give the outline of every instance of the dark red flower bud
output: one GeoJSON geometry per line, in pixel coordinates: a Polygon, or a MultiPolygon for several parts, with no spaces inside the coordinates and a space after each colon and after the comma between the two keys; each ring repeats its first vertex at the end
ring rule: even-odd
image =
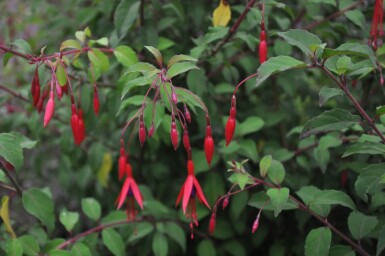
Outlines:
{"type": "Polygon", "coordinates": [[[144,144],[146,139],[146,131],[143,120],[141,119],[143,118],[141,118],[139,126],[139,138],[141,146],[143,147],[144,144]]]}
{"type": "Polygon", "coordinates": [[[266,40],[262,40],[261,42],[260,40],[259,49],[259,54],[260,64],[264,63],[267,59],[267,55],[268,51],[267,48],[267,44],[266,40]]]}
{"type": "Polygon", "coordinates": [[[171,128],[171,130],[170,134],[172,145],[173,143],[174,150],[176,150],[178,145],[178,130],[177,132],[175,121],[172,121],[171,128]]]}
{"type": "Polygon", "coordinates": [[[40,85],[38,71],[38,66],[36,66],[32,81],[31,86],[31,92],[33,99],[33,106],[35,106],[36,107],[39,101],[40,97],[40,85]]]}
{"type": "Polygon", "coordinates": [[[79,144],[84,140],[85,136],[85,126],[83,117],[83,113],[82,109],[79,108],[78,111],[78,133],[77,144],[79,144]]]}
{"type": "Polygon", "coordinates": [[[79,123],[78,116],[76,112],[76,109],[74,104],[72,104],[71,108],[72,112],[71,119],[71,126],[74,140],[77,145],[78,143],[78,142],[79,134],[78,136],[79,130],[78,125],[79,123]]]}
{"type": "Polygon", "coordinates": [[[228,206],[229,202],[229,196],[226,196],[224,199],[222,204],[222,208],[223,210],[228,206]]]}
{"type": "Polygon", "coordinates": [[[148,133],[148,137],[151,138],[153,136],[155,128],[154,127],[154,123],[152,122],[151,126],[148,133]]]}
{"type": "Polygon", "coordinates": [[[184,130],[183,139],[183,144],[186,151],[188,152],[190,148],[190,144],[189,137],[187,129],[184,130]]]}
{"type": "Polygon", "coordinates": [[[185,104],[184,109],[184,115],[188,123],[191,123],[191,115],[187,107],[186,106],[185,104]]]}
{"type": "Polygon", "coordinates": [[[55,103],[54,102],[54,95],[52,90],[51,89],[50,96],[50,97],[47,103],[44,116],[44,127],[48,126],[47,125],[50,121],[52,117],[53,116],[55,103]]]}
{"type": "Polygon", "coordinates": [[[99,112],[99,101],[98,92],[96,86],[94,86],[94,90],[93,103],[93,107],[95,115],[97,116],[99,112]]]}
{"type": "Polygon", "coordinates": [[[211,126],[209,125],[207,125],[206,130],[206,134],[204,142],[204,148],[206,159],[207,162],[210,167],[210,165],[213,157],[214,149],[214,142],[211,134],[212,134],[211,130],[211,126]]]}
{"type": "Polygon", "coordinates": [[[62,87],[60,85],[56,79],[55,85],[56,91],[56,92],[58,99],[61,100],[63,93],[62,87]]]}
{"type": "Polygon", "coordinates": [[[230,143],[234,134],[235,129],[236,125],[236,119],[230,116],[228,119],[225,129],[225,135],[226,145],[227,147],[230,143]]]}
{"type": "Polygon", "coordinates": [[[216,214],[217,213],[213,212],[210,218],[209,225],[209,234],[212,235],[213,235],[214,231],[215,231],[216,221],[216,214]]]}

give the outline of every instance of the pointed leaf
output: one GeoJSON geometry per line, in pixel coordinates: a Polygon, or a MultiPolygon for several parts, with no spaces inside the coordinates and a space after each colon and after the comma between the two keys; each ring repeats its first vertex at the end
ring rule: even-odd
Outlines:
{"type": "Polygon", "coordinates": [[[98,201],[97,201],[93,198],[83,198],[81,202],[81,206],[84,213],[91,219],[96,221],[96,220],[100,219],[101,213],[101,207],[98,201]]]}
{"type": "Polygon", "coordinates": [[[159,66],[162,66],[163,59],[162,55],[159,50],[154,47],[150,46],[145,46],[145,48],[151,52],[155,58],[159,66]]]}
{"type": "Polygon", "coordinates": [[[325,102],[332,98],[336,96],[344,95],[344,92],[340,89],[327,87],[325,86],[323,87],[322,87],[319,93],[319,105],[320,107],[324,105],[325,102]]]}
{"type": "Polygon", "coordinates": [[[366,236],[367,235],[377,226],[378,222],[378,221],[377,217],[373,216],[367,216],[359,212],[351,212],[348,218],[348,224],[349,230],[352,235],[355,239],[359,240],[366,236]]]}
{"type": "Polygon", "coordinates": [[[56,68],[56,78],[60,86],[62,86],[66,85],[67,81],[66,72],[64,67],[62,63],[60,62],[58,62],[58,64],[56,68]]]}
{"type": "Polygon", "coordinates": [[[323,112],[322,114],[307,121],[300,135],[300,138],[304,138],[314,134],[317,134],[321,132],[326,133],[324,132],[336,131],[348,128],[360,122],[361,118],[357,115],[353,115],[349,112],[343,109],[336,108],[331,110],[323,112]]]}
{"type": "Polygon", "coordinates": [[[16,235],[11,225],[9,215],[9,197],[7,196],[3,196],[1,200],[0,212],[0,216],[6,228],[6,230],[11,236],[11,238],[16,238],[16,235]]]}
{"type": "Polygon", "coordinates": [[[24,255],[33,256],[38,256],[40,251],[39,245],[38,244],[35,238],[31,235],[25,235],[18,238],[18,239],[22,246],[24,255]]]}
{"type": "Polygon", "coordinates": [[[160,233],[161,232],[156,232],[154,235],[152,242],[152,250],[154,255],[157,256],[164,256],[168,255],[168,242],[164,234],[160,233]]]}
{"type": "Polygon", "coordinates": [[[123,65],[127,67],[129,67],[138,62],[138,58],[135,52],[130,47],[123,45],[119,46],[114,49],[114,54],[118,61],[123,65]]]}
{"type": "Polygon", "coordinates": [[[269,197],[274,210],[274,216],[277,217],[282,210],[282,207],[287,203],[289,196],[289,189],[285,188],[269,188],[266,193],[269,197]]]}
{"type": "Polygon", "coordinates": [[[351,146],[346,150],[342,156],[342,157],[346,157],[351,155],[354,154],[364,154],[377,155],[377,154],[381,155],[385,154],[385,145],[380,142],[376,142],[366,141],[361,143],[357,143],[351,146]]]}
{"type": "Polygon", "coordinates": [[[7,244],[7,256],[22,256],[23,254],[23,247],[19,240],[17,239],[10,239],[7,244]]]}
{"type": "Polygon", "coordinates": [[[305,246],[305,255],[308,256],[328,256],[330,247],[332,234],[331,233],[330,229],[325,227],[320,227],[322,228],[313,229],[308,235],[306,239],[305,246]]]}
{"type": "Polygon", "coordinates": [[[270,155],[266,155],[268,156],[264,156],[261,160],[259,164],[260,172],[261,177],[266,177],[267,172],[270,166],[272,161],[272,156],[270,155]]]}
{"type": "Polygon", "coordinates": [[[14,134],[6,133],[1,133],[0,136],[0,157],[2,157],[11,164],[13,165],[16,170],[19,170],[23,164],[23,152],[21,147],[20,144],[16,143],[15,142],[17,138],[14,134]]]}
{"type": "Polygon", "coordinates": [[[194,63],[188,62],[178,62],[180,63],[176,63],[169,68],[167,72],[168,76],[171,78],[177,75],[188,71],[192,69],[199,69],[194,63]]]}
{"type": "Polygon", "coordinates": [[[176,63],[181,62],[195,62],[199,61],[197,59],[192,57],[188,55],[178,54],[180,55],[176,55],[172,56],[168,62],[167,67],[169,68],[176,63]]]}
{"type": "Polygon", "coordinates": [[[111,228],[107,228],[102,231],[102,240],[104,244],[113,255],[118,256],[122,256],[126,255],[124,243],[120,234],[113,229],[111,228]]]}
{"type": "Polygon", "coordinates": [[[377,193],[381,192],[385,188],[385,184],[381,182],[381,177],[385,176],[385,164],[372,164],[363,169],[362,170],[355,183],[355,189],[358,196],[367,202],[369,198],[370,198],[377,193]]]}
{"type": "Polygon", "coordinates": [[[55,220],[54,215],[54,206],[51,198],[45,193],[40,190],[35,188],[31,188],[31,189],[24,191],[23,190],[22,199],[23,206],[27,212],[37,218],[50,230],[54,229],[54,224],[55,220]]]}
{"type": "Polygon", "coordinates": [[[70,232],[71,232],[78,221],[79,219],[79,214],[80,213],[67,211],[67,209],[63,209],[61,212],[59,217],[60,221],[69,233],[70,232]]]}
{"type": "Polygon", "coordinates": [[[65,40],[65,41],[61,43],[60,47],[60,51],[62,51],[62,50],[70,48],[75,49],[81,49],[81,45],[79,41],[71,39],[67,40],[65,40]]]}
{"type": "Polygon", "coordinates": [[[257,87],[261,85],[264,81],[272,75],[276,73],[284,71],[295,68],[302,68],[306,67],[306,63],[303,62],[295,59],[289,56],[280,56],[278,57],[274,57],[270,58],[266,61],[259,67],[257,72],[258,74],[255,87],[257,87]]]}
{"type": "Polygon", "coordinates": [[[280,162],[276,160],[272,160],[270,167],[269,167],[267,172],[268,176],[273,182],[274,183],[278,185],[282,183],[285,175],[285,169],[281,162],[280,162]]]}
{"type": "Polygon", "coordinates": [[[92,48],[87,54],[90,61],[94,67],[98,68],[101,71],[107,71],[109,68],[109,60],[107,56],[100,50],[97,48],[92,48]]]}
{"type": "Polygon", "coordinates": [[[303,52],[307,55],[310,55],[314,52],[310,49],[312,45],[320,45],[323,43],[322,42],[319,38],[319,37],[305,30],[295,29],[291,29],[285,32],[282,32],[276,33],[280,36],[290,44],[297,47],[303,52]]]}
{"type": "Polygon", "coordinates": [[[186,250],[186,234],[179,224],[178,226],[178,224],[171,222],[166,222],[165,225],[166,232],[164,233],[166,234],[175,241],[181,246],[183,252],[187,251],[186,250]]]}

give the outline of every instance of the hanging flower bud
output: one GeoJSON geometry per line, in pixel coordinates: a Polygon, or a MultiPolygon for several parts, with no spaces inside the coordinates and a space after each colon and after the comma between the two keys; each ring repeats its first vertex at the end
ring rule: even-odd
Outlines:
{"type": "Polygon", "coordinates": [[[78,126],[79,122],[78,117],[75,106],[73,103],[71,106],[72,115],[71,116],[71,125],[73,136],[75,143],[75,144],[79,144],[78,141],[79,135],[79,130],[78,126]]]}
{"type": "Polygon", "coordinates": [[[148,137],[151,138],[153,136],[155,128],[154,127],[154,123],[152,122],[151,126],[148,133],[148,137]]]}
{"type": "Polygon", "coordinates": [[[236,100],[235,95],[233,95],[231,105],[229,117],[227,123],[226,122],[225,133],[226,145],[227,147],[230,143],[234,134],[234,133],[236,126],[236,100]]]}
{"type": "Polygon", "coordinates": [[[120,181],[123,177],[124,177],[126,165],[126,158],[124,148],[125,147],[121,146],[120,151],[120,153],[118,165],[118,175],[120,181]]]}
{"type": "Polygon", "coordinates": [[[40,97],[40,85],[38,71],[38,65],[36,65],[35,71],[33,77],[31,85],[31,92],[33,99],[33,106],[35,106],[36,107],[39,101],[40,97]]]}
{"type": "Polygon", "coordinates": [[[254,222],[252,228],[252,234],[254,234],[258,228],[259,226],[260,212],[257,216],[257,217],[254,222]]]}
{"type": "Polygon", "coordinates": [[[212,235],[213,235],[214,231],[215,231],[216,221],[216,212],[213,212],[210,218],[209,225],[209,234],[212,235]]]}
{"type": "Polygon", "coordinates": [[[184,147],[187,152],[190,150],[190,144],[189,137],[187,129],[185,129],[183,135],[183,143],[184,147]]]}
{"type": "Polygon", "coordinates": [[[211,126],[209,123],[206,128],[206,133],[204,143],[204,148],[206,159],[207,162],[210,167],[210,165],[213,157],[214,149],[214,142],[212,136],[211,126]]]}
{"type": "Polygon", "coordinates": [[[99,100],[97,88],[94,84],[94,88],[93,103],[93,107],[95,115],[97,116],[99,112],[99,100]]]}
{"type": "Polygon", "coordinates": [[[56,92],[58,99],[61,100],[63,93],[63,92],[62,88],[57,80],[56,80],[55,84],[56,92]]]}
{"type": "Polygon", "coordinates": [[[185,104],[184,106],[184,115],[188,123],[191,123],[191,115],[187,107],[186,106],[185,104]]]}
{"type": "Polygon", "coordinates": [[[176,94],[174,89],[172,89],[172,100],[174,104],[177,104],[178,103],[177,94],[176,94]]]}
{"type": "Polygon", "coordinates": [[[82,109],[79,108],[78,111],[78,142],[77,144],[79,144],[84,140],[85,136],[85,126],[83,117],[83,113],[82,109]]]}
{"type": "Polygon", "coordinates": [[[178,130],[177,132],[175,121],[172,121],[171,128],[171,130],[170,134],[172,145],[173,143],[174,150],[176,150],[178,145],[178,130]]]}
{"type": "Polygon", "coordinates": [[[145,126],[143,120],[143,116],[140,117],[139,126],[139,138],[141,146],[143,147],[144,144],[146,139],[146,131],[145,126]]]}
{"type": "Polygon", "coordinates": [[[266,34],[265,30],[264,21],[262,21],[261,24],[260,45],[259,43],[259,54],[260,64],[261,64],[267,60],[267,51],[268,53],[266,38],[266,34]]]}
{"type": "Polygon", "coordinates": [[[52,90],[51,89],[50,96],[50,97],[47,103],[44,116],[44,126],[45,128],[50,121],[53,115],[54,111],[54,105],[55,107],[54,100],[54,95],[52,90]]]}
{"type": "Polygon", "coordinates": [[[224,199],[222,204],[222,208],[223,210],[228,206],[229,202],[229,196],[226,196],[224,199]]]}

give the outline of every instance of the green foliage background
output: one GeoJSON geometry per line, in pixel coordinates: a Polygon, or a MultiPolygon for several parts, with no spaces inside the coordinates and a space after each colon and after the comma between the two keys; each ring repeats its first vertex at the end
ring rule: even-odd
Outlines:
{"type": "MultiPolygon", "coordinates": [[[[199,70],[191,70],[172,79],[175,85],[187,88],[203,99],[209,110],[216,149],[211,169],[205,162],[203,149],[205,114],[197,108],[192,113],[193,121],[189,130],[197,176],[211,206],[238,181],[230,180],[227,161],[250,159],[243,167],[251,176],[260,177],[260,159],[271,154],[275,170],[284,168],[283,186],[317,213],[354,241],[359,240],[362,247],[370,254],[380,255],[385,246],[384,191],[383,145],[366,122],[353,122],[354,126],[345,126],[298,138],[306,122],[328,110],[344,109],[343,121],[359,113],[343,93],[325,87],[338,88],[319,68],[292,69],[270,77],[257,89],[255,78],[251,79],[237,92],[237,129],[230,147],[225,147],[224,130],[235,85],[259,69],[258,50],[261,14],[256,5],[251,9],[232,38],[217,53],[213,52],[245,8],[247,1],[230,0],[232,19],[227,27],[212,27],[212,13],[220,1],[92,0],[50,1],[46,0],[26,1],[7,0],[0,2],[0,43],[8,44],[20,38],[27,41],[36,55],[45,47],[45,53],[58,52],[61,42],[74,38],[75,33],[89,26],[93,39],[108,37],[110,47],[127,44],[136,52],[140,61],[155,64],[153,57],[143,46],[148,45],[158,48],[166,60],[176,54],[186,54],[198,59],[199,70]],[[348,183],[342,185],[340,176],[346,174],[348,183]]],[[[353,248],[304,210],[286,210],[283,204],[262,211],[259,229],[251,235],[251,227],[263,203],[271,197],[263,185],[231,196],[229,205],[224,211],[218,206],[215,233],[210,237],[208,230],[210,211],[202,207],[198,208],[199,226],[195,231],[195,239],[189,239],[189,226],[180,209],[174,207],[177,194],[185,179],[186,157],[181,145],[175,153],[169,140],[170,120],[165,117],[152,139],[148,139],[142,149],[137,139],[130,145],[130,157],[135,177],[145,198],[144,210],[139,212],[140,222],[120,225],[94,233],[60,251],[54,249],[72,237],[98,225],[126,219],[123,211],[116,211],[114,203],[121,187],[117,174],[117,163],[121,130],[137,106],[126,101],[137,95],[144,95],[148,87],[135,87],[121,100],[122,92],[131,78],[121,77],[129,67],[124,67],[109,53],[108,72],[103,72],[97,81],[101,105],[98,118],[92,112],[92,85],[88,78],[88,59],[81,56],[81,65],[70,71],[85,114],[86,139],[80,147],[74,146],[70,125],[70,102],[68,97],[56,105],[54,118],[47,128],[43,128],[42,115],[37,113],[30,104],[0,90],[0,133],[14,133],[11,140],[19,142],[24,151],[22,167],[14,173],[25,194],[22,199],[16,194],[0,188],[0,194],[10,196],[10,220],[18,238],[11,240],[4,225],[0,226],[0,254],[19,255],[20,249],[27,255],[132,255],[316,255],[355,255],[353,248]],[[112,158],[112,168],[106,179],[97,176],[106,154],[112,158]],[[35,200],[48,209],[38,210],[29,200],[35,200]]],[[[364,5],[357,1],[304,0],[300,1],[266,1],[265,18],[268,36],[269,57],[287,55],[311,65],[313,60],[279,34],[295,28],[306,30],[318,36],[327,48],[334,49],[344,43],[366,44],[374,4],[364,5]],[[356,8],[330,19],[326,18],[356,3],[356,8]]],[[[385,102],[377,68],[367,64],[358,76],[347,74],[350,91],[372,118],[376,115],[376,109],[385,102]],[[352,87],[352,79],[358,80],[352,87]]],[[[0,83],[32,101],[29,90],[35,66],[15,57],[0,69],[0,83]]],[[[350,56],[354,63],[374,57],[383,65],[384,48],[379,48],[375,55],[356,56],[347,51],[337,55],[350,56]]],[[[49,70],[39,68],[42,85],[49,80],[49,70]]],[[[9,184],[3,170],[0,174],[1,184],[9,184]]],[[[384,132],[383,117],[377,119],[379,129],[384,132]]],[[[269,179],[274,182],[274,177],[270,172],[269,179]]]]}

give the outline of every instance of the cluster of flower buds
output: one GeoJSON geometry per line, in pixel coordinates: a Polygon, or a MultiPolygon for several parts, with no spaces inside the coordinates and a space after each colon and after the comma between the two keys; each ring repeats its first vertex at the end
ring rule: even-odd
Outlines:
{"type": "MultiPolygon", "coordinates": [[[[68,94],[68,88],[70,88],[71,102],[71,119],[70,121],[74,140],[76,145],[81,144],[85,137],[85,125],[83,115],[83,111],[80,106],[76,107],[73,90],[68,76],[65,70],[65,67],[60,58],[56,63],[47,62],[51,67],[52,70],[50,83],[42,91],[40,83],[38,68],[39,66],[37,63],[34,73],[31,85],[31,93],[33,101],[33,105],[40,113],[43,108],[44,102],[48,97],[45,108],[43,123],[45,128],[49,123],[54,115],[55,105],[55,90],[56,92],[56,96],[59,101],[61,100],[64,94],[68,94]],[[63,67],[66,78],[66,84],[61,86],[56,75],[56,69],[59,64],[63,67]]],[[[99,111],[99,99],[96,84],[94,84],[93,106],[95,115],[98,115],[99,111]]]]}
{"type": "Polygon", "coordinates": [[[370,36],[368,42],[373,48],[375,51],[380,45],[381,47],[383,38],[382,40],[384,34],[383,27],[383,16],[384,12],[383,7],[383,0],[376,0],[375,2],[373,15],[371,28],[370,32],[370,36]]]}

